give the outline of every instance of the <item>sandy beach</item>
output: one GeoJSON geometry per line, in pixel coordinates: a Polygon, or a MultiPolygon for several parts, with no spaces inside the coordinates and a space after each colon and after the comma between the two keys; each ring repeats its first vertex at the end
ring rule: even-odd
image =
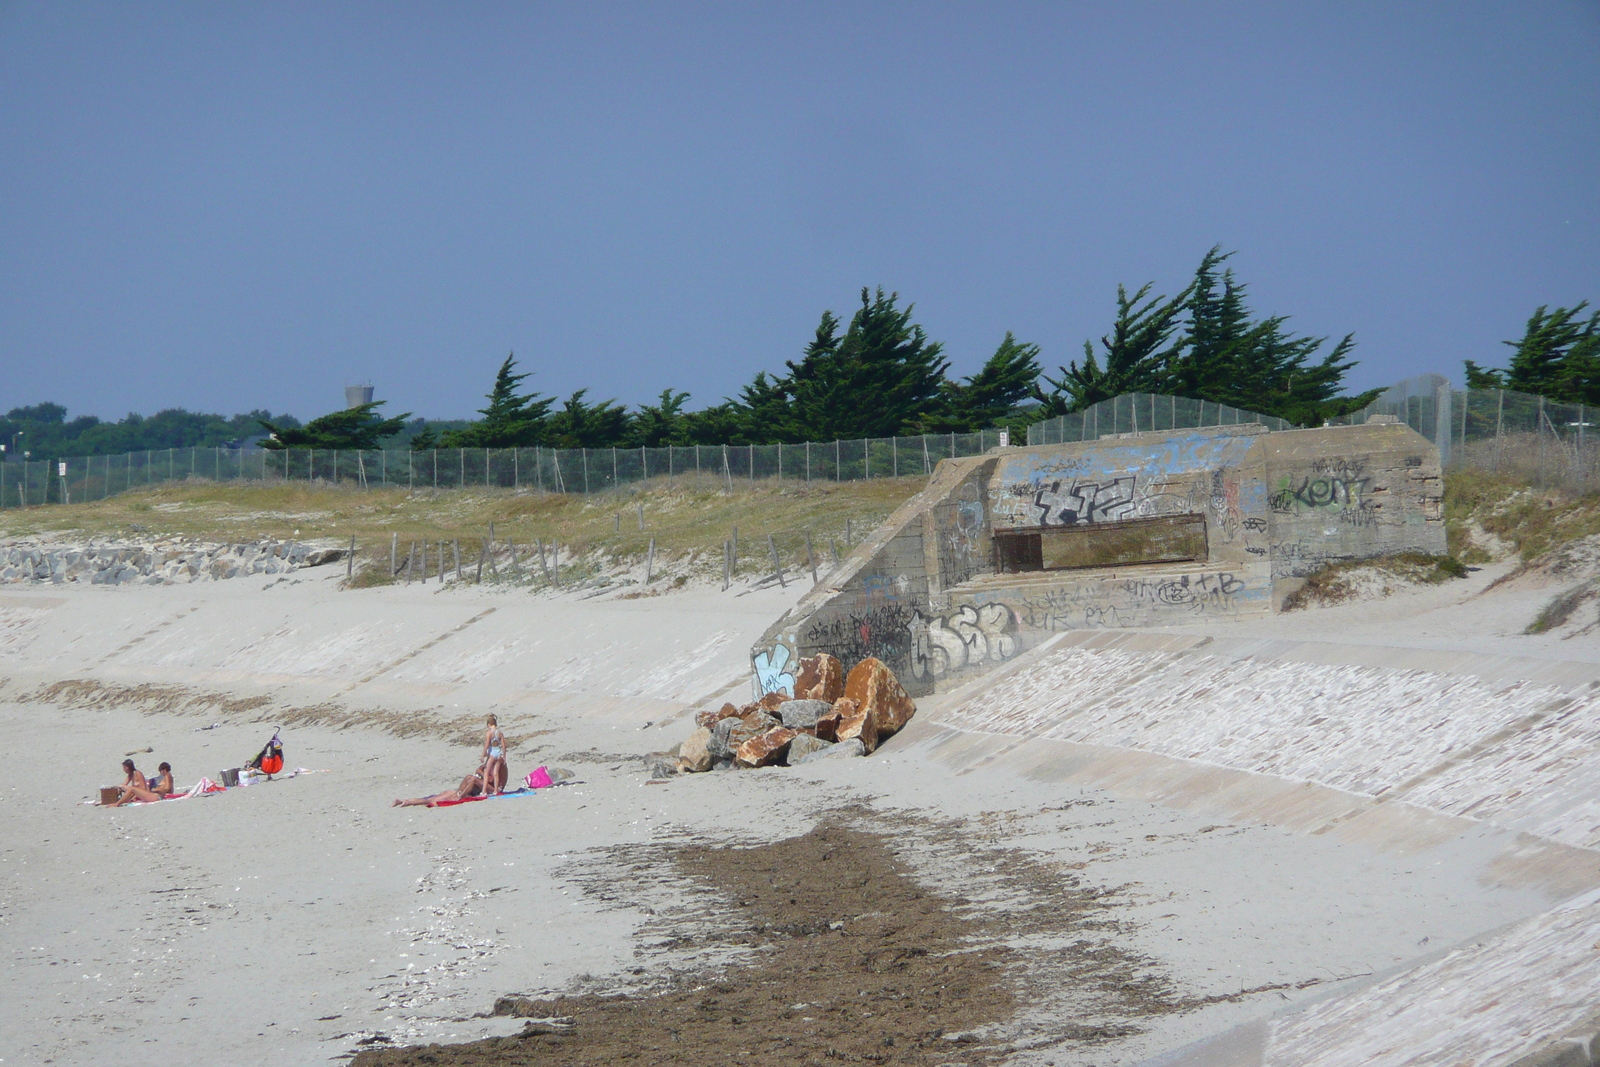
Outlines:
{"type": "MultiPolygon", "coordinates": [[[[998,973],[1020,993],[1011,1017],[977,1032],[981,1046],[1019,1064],[1132,1064],[1272,1018],[1306,1020],[1294,1008],[1346,1002],[1599,885],[1592,845],[1412,804],[1398,821],[1378,806],[1327,832],[1311,807],[1368,803],[1358,782],[1318,781],[1320,756],[1284,776],[1107,736],[981,722],[1027,709],[1022,694],[988,706],[981,690],[925,700],[913,725],[869,759],[651,781],[648,754],[676,746],[695,707],[747,690],[749,644],[801,591],[695,589],[651,600],[613,601],[402,587],[343,593],[313,572],[293,582],[240,580],[216,587],[33,590],[0,594],[0,725],[17,771],[0,790],[0,922],[5,950],[0,1059],[7,1063],[327,1062],[364,1051],[525,1033],[523,1017],[490,1014],[497,999],[650,990],[755,965],[768,949],[722,936],[739,924],[739,900],[671,859],[685,849],[768,846],[822,830],[876,835],[894,868],[982,927],[960,943],[996,953],[998,973]],[[206,797],[112,810],[85,805],[129,751],[147,771],[167,759],[183,786],[246,760],[281,725],[292,777],[206,797]],[[506,727],[514,777],[542,764],[574,772],[553,790],[442,809],[390,808],[390,801],[447,788],[474,766],[485,713],[506,727]],[[1511,878],[1506,857],[1539,853],[1511,878]]],[[[1444,648],[1428,628],[1472,593],[1465,587],[1416,593],[1409,622],[1390,600],[1388,630],[1370,604],[1304,614],[1271,629],[1280,640],[1302,626],[1373,648],[1444,648]]],[[[1482,612],[1463,648],[1591,673],[1596,656],[1513,636],[1519,599],[1498,623],[1482,612]]],[[[833,914],[804,916],[843,928],[876,912],[872,900],[841,886],[833,914]]],[[[968,1062],[977,1050],[931,1022],[941,1062],[968,1062]]],[[[1068,651],[1045,649],[1028,668],[1046,671],[1068,651]]],[[[1488,1035],[1482,1064],[1517,1044],[1488,1035]]],[[[1262,636],[1239,625],[1216,641],[1262,636]]]]}

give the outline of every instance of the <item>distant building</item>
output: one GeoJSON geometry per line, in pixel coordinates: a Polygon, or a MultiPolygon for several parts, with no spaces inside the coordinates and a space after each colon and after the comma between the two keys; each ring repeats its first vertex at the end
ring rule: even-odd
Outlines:
{"type": "Polygon", "coordinates": [[[365,385],[354,385],[346,386],[344,391],[347,409],[352,409],[373,402],[374,388],[370,383],[365,385]]]}

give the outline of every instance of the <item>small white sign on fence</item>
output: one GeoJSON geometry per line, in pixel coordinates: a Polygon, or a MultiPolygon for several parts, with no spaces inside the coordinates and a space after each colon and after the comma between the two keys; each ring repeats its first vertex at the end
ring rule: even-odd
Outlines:
{"type": "Polygon", "coordinates": [[[58,461],[58,472],[59,476],[65,478],[67,475],[67,461],[58,461]]]}

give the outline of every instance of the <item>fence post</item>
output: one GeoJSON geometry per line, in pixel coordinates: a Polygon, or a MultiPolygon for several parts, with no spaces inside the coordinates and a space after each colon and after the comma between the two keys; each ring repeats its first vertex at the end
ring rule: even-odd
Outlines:
{"type": "Polygon", "coordinates": [[[898,437],[891,438],[892,452],[892,476],[898,479],[898,437]]]}
{"type": "Polygon", "coordinates": [[[406,565],[406,577],[405,584],[410,584],[413,578],[414,566],[416,551],[416,541],[410,543],[406,565]]]}
{"type": "Polygon", "coordinates": [[[347,583],[353,576],[353,562],[356,549],[356,541],[355,534],[351,536],[349,553],[347,557],[347,583]]]}
{"type": "Polygon", "coordinates": [[[805,442],[805,459],[806,481],[809,485],[811,478],[810,467],[811,463],[810,458],[810,441],[805,442]]]}
{"type": "Polygon", "coordinates": [[[731,573],[736,574],[737,566],[737,547],[738,543],[737,526],[732,526],[732,533],[730,542],[731,548],[731,573]]]}
{"type": "Polygon", "coordinates": [[[653,535],[649,540],[649,545],[647,554],[645,583],[648,585],[652,579],[656,540],[653,535]]]}
{"type": "Polygon", "coordinates": [[[813,578],[814,585],[819,582],[818,571],[809,530],[805,531],[805,542],[808,559],[813,578]]]}
{"type": "Polygon", "coordinates": [[[754,445],[752,442],[749,447],[750,481],[753,483],[755,479],[754,462],[754,445]]]}
{"type": "Polygon", "coordinates": [[[775,543],[774,536],[769,532],[768,539],[770,552],[774,569],[774,573],[780,583],[780,587],[787,588],[775,543]]]}
{"type": "Polygon", "coordinates": [[[397,556],[398,532],[392,533],[390,560],[390,577],[393,578],[397,572],[397,556]]]}
{"type": "Polygon", "coordinates": [[[643,532],[645,528],[644,511],[644,505],[641,501],[638,506],[638,526],[640,531],[643,532]]]}
{"type": "Polygon", "coordinates": [[[835,482],[841,482],[841,473],[842,469],[840,455],[840,442],[837,438],[835,442],[836,461],[835,482]]]}
{"type": "Polygon", "coordinates": [[[1500,387],[1497,391],[1497,414],[1496,431],[1495,470],[1499,473],[1501,461],[1504,389],[1500,387]]]}
{"type": "Polygon", "coordinates": [[[545,555],[545,546],[542,538],[536,538],[541,572],[545,580],[547,585],[551,584],[551,578],[545,555]]]}
{"type": "Polygon", "coordinates": [[[616,488],[618,484],[618,469],[617,450],[615,446],[612,446],[613,470],[613,478],[612,487],[616,488]]]}
{"type": "Polygon", "coordinates": [[[582,448],[582,459],[584,482],[584,489],[585,495],[589,495],[589,472],[587,460],[588,448],[582,448]]]}
{"type": "Polygon", "coordinates": [[[1545,398],[1541,395],[1539,399],[1536,429],[1538,444],[1537,454],[1538,458],[1538,483],[1541,488],[1545,487],[1545,447],[1543,437],[1544,425],[1546,421],[1544,410],[1545,406],[1545,398]]]}
{"type": "Polygon", "coordinates": [[[462,580],[461,557],[459,539],[452,539],[455,577],[458,583],[462,580]]]}

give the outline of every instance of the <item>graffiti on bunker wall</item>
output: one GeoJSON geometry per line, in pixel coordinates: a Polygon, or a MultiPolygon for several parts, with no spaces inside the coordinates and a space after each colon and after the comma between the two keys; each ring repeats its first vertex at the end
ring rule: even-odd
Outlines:
{"type": "Polygon", "coordinates": [[[847,670],[860,660],[871,657],[882,661],[899,675],[909,670],[912,645],[912,625],[918,614],[914,608],[895,603],[886,603],[854,611],[847,610],[810,620],[800,635],[800,646],[810,654],[825,652],[837,657],[847,670]]]}
{"type": "Polygon", "coordinates": [[[778,644],[769,652],[764,652],[755,656],[753,661],[754,671],[753,687],[757,699],[769,692],[793,692],[795,682],[794,675],[786,669],[792,658],[792,652],[786,645],[778,644]]]}
{"type": "Polygon", "coordinates": [[[1019,648],[1013,612],[1003,603],[991,603],[980,606],[964,606],[949,616],[929,618],[919,615],[912,643],[911,668],[914,677],[930,676],[936,678],[970,667],[988,663],[998,663],[1015,655],[1019,648]]]}
{"type": "Polygon", "coordinates": [[[1073,481],[1068,483],[1058,480],[1039,487],[1032,496],[1038,525],[1084,525],[1130,518],[1135,515],[1136,476],[1129,475],[1105,481],[1073,481]]]}
{"type": "Polygon", "coordinates": [[[984,549],[985,539],[985,513],[979,485],[970,481],[959,489],[936,527],[941,579],[948,584],[960,584],[989,569],[984,549]]]}
{"type": "Polygon", "coordinates": [[[1017,613],[1020,623],[1028,629],[1050,632],[1072,629],[1138,625],[1155,616],[1176,614],[1187,615],[1232,614],[1242,609],[1246,583],[1231,572],[1101,581],[1041,590],[1023,597],[1017,613]]]}

